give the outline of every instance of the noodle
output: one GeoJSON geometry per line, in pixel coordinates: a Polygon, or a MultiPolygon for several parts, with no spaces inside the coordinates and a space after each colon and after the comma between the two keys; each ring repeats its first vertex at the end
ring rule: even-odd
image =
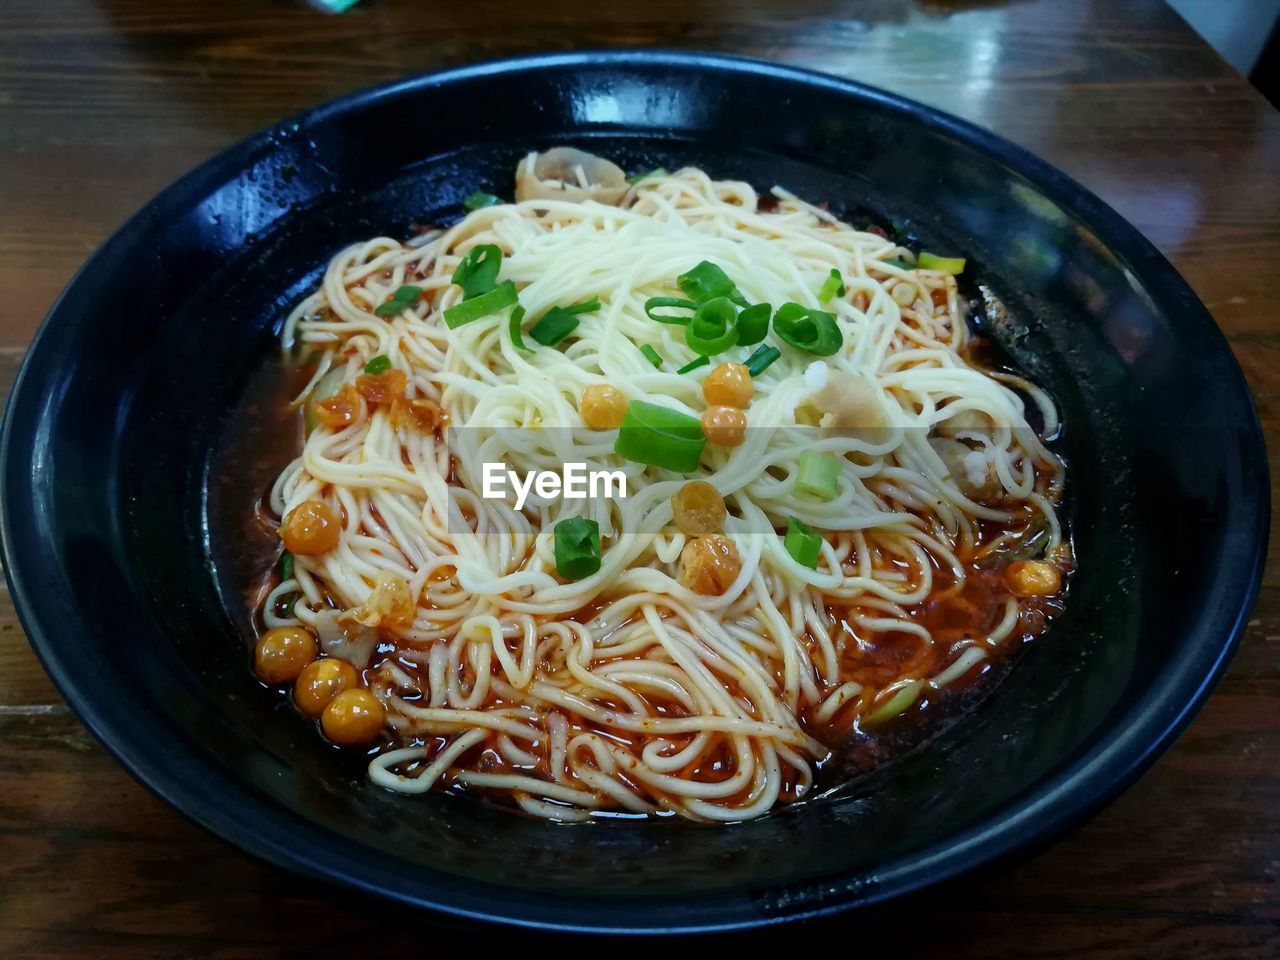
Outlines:
{"type": "MultiPolygon", "coordinates": [[[[604,812],[671,813],[703,821],[745,820],[812,793],[818,764],[889,705],[958,683],[1010,643],[1037,602],[1000,592],[990,622],[953,639],[920,613],[939,603],[966,603],[983,563],[1034,535],[1039,551],[1067,563],[1069,548],[1058,516],[1064,469],[1030,426],[1024,396],[1049,429],[1057,428],[1053,402],[1016,374],[986,372],[967,360],[968,332],[955,276],[898,262],[911,253],[875,232],[862,232],[776,187],[766,204],[746,183],[717,181],[692,168],[643,178],[615,204],[547,196],[478,209],[453,226],[405,244],[383,236],[347,247],[330,262],[320,287],[293,310],[282,331],[286,350],[319,360],[298,405],[357,382],[376,356],[404,375],[403,400],[448,415],[434,430],[405,423],[402,408],[354,395],[350,423],[312,428],[301,454],[274,483],[268,503],[279,517],[317,500],[340,517],[340,537],[331,551],[293,557],[291,575],[270,591],[262,614],[267,628],[305,625],[328,651],[346,649],[385,710],[388,736],[369,764],[374,784],[409,794],[447,786],[502,797],[531,815],[570,822],[604,812]],[[578,399],[594,384],[697,417],[704,409],[700,384],[717,360],[685,374],[674,371],[695,358],[677,325],[651,320],[645,301],[672,294],[674,278],[703,260],[719,265],[749,303],[793,303],[834,313],[844,338],[838,353],[821,358],[790,348],[757,376],[741,446],[707,445],[697,474],[682,475],[622,460],[614,452],[614,433],[584,428],[578,399]],[[441,315],[464,300],[452,277],[468,253],[490,243],[502,250],[501,279],[513,281],[528,317],[599,298],[565,343],[525,350],[512,340],[509,308],[450,329],[441,315]],[[681,580],[681,557],[692,538],[674,525],[672,498],[694,477],[708,481],[727,504],[722,533],[734,542],[739,565],[720,593],[697,592],[681,580]],[[482,463],[500,463],[516,473],[558,469],[568,461],[626,473],[627,496],[577,500],[531,495],[525,506],[483,496],[482,463]],[[597,522],[603,543],[599,571],[573,581],[557,574],[554,529],[578,516],[597,522]],[[820,429],[813,398],[839,382],[872,384],[873,429],[820,429]],[[838,460],[839,484],[830,500],[814,499],[796,488],[806,450],[838,460]],[[781,536],[791,517],[822,533],[816,566],[799,563],[781,536]],[[407,284],[420,292],[394,316],[374,313],[407,284]],[[820,305],[816,291],[834,268],[845,293],[820,305]],[[412,609],[398,621],[387,610],[406,597],[412,609]],[[640,346],[664,360],[657,370],[640,346]]],[[[594,169],[577,163],[561,189],[592,190],[594,169]]]]}

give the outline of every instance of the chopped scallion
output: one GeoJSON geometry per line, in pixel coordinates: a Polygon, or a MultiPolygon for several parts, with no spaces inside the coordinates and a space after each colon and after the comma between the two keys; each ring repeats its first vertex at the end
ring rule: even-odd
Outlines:
{"type": "Polygon", "coordinates": [[[918,258],[919,269],[934,270],[949,274],[956,275],[963,273],[967,262],[964,258],[939,256],[928,252],[921,252],[918,258]]]}
{"type": "Polygon", "coordinates": [[[463,201],[463,207],[469,211],[473,211],[484,208],[499,205],[503,203],[502,199],[493,194],[482,191],[475,191],[466,197],[463,201]]]}
{"type": "Polygon", "coordinates": [[[677,325],[686,325],[690,322],[693,312],[697,310],[698,304],[690,300],[673,297],[652,297],[645,301],[644,309],[649,318],[658,322],[677,325]],[[657,313],[658,308],[670,308],[688,312],[674,314],[670,313],[657,313]]]}
{"type": "Polygon", "coordinates": [[[836,496],[840,465],[837,458],[827,453],[811,450],[804,450],[799,457],[796,485],[797,490],[827,502],[836,496]]]}
{"type": "Polygon", "coordinates": [[[293,555],[288,551],[284,551],[280,560],[281,582],[291,580],[293,576],[294,560],[293,555]]]}
{"type": "Polygon", "coordinates": [[[646,344],[639,347],[640,351],[650,362],[656,368],[661,369],[663,362],[662,358],[658,352],[650,345],[646,344]]]}
{"type": "Polygon", "coordinates": [[[718,266],[708,261],[702,261],[689,271],[677,277],[677,283],[686,296],[700,304],[716,298],[727,298],[741,305],[746,306],[745,299],[725,272],[718,266]]]}
{"type": "Polygon", "coordinates": [[[886,702],[871,712],[861,723],[861,727],[872,727],[902,714],[914,704],[923,685],[923,680],[916,679],[908,682],[894,693],[886,702]]]}
{"type": "Polygon", "coordinates": [[[599,571],[602,563],[599,526],[596,521],[584,518],[569,518],[556,524],[554,535],[554,548],[557,571],[564,578],[570,580],[580,580],[599,571]]]}
{"type": "Polygon", "coordinates": [[[503,257],[501,249],[496,244],[483,244],[471,249],[462,259],[453,273],[452,282],[462,287],[464,300],[469,300],[487,293],[495,289],[503,257]]]}
{"type": "Polygon", "coordinates": [[[821,553],[822,539],[819,534],[801,521],[793,517],[789,519],[784,541],[784,547],[790,556],[799,564],[815,570],[821,553]]]}
{"type": "Polygon", "coordinates": [[[537,342],[545,346],[554,346],[563,340],[579,326],[579,319],[566,309],[558,307],[552,307],[533,326],[529,331],[529,336],[537,342]]]}
{"type": "Polygon", "coordinates": [[[773,327],[778,337],[793,347],[818,356],[828,356],[837,353],[843,344],[843,336],[835,316],[829,313],[805,307],[797,303],[789,302],[780,307],[774,316],[773,327]]]}
{"type": "Polygon", "coordinates": [[[369,360],[364,367],[364,373],[372,375],[377,375],[385,372],[391,369],[392,364],[390,359],[385,355],[377,355],[369,360]]]}
{"type": "Polygon", "coordinates": [[[528,347],[524,342],[521,331],[521,324],[526,313],[524,306],[518,305],[512,310],[509,321],[509,331],[512,342],[516,348],[525,352],[533,352],[533,348],[528,347]]]}
{"type": "Polygon", "coordinates": [[[759,303],[747,307],[740,312],[737,319],[738,338],[737,343],[744,346],[758,343],[764,339],[768,331],[772,308],[768,303],[759,303]]]}
{"type": "Polygon", "coordinates": [[[680,374],[688,373],[696,369],[710,364],[710,357],[703,355],[697,357],[692,361],[679,368],[676,372],[680,374]]]}
{"type": "Polygon", "coordinates": [[[753,378],[759,376],[763,371],[780,357],[781,353],[776,347],[762,345],[749,356],[745,362],[748,371],[753,378]]]}
{"type": "Polygon", "coordinates": [[[891,266],[904,270],[912,270],[916,269],[916,265],[904,260],[896,258],[889,258],[879,262],[891,266]]]}
{"type": "Polygon", "coordinates": [[[836,297],[843,297],[846,292],[846,287],[839,271],[833,267],[819,292],[818,299],[820,303],[826,303],[836,297]]]}
{"type": "Polygon", "coordinates": [[[589,300],[563,308],[562,309],[567,313],[574,315],[585,313],[594,312],[600,310],[601,304],[598,296],[594,296],[589,300]]]}
{"type": "Polygon", "coordinates": [[[336,395],[342,389],[346,376],[346,367],[344,365],[329,369],[317,382],[310,392],[305,407],[305,426],[308,433],[319,426],[319,421],[316,416],[315,409],[319,403],[336,395]]]}
{"type": "Polygon", "coordinates": [[[717,297],[700,304],[692,320],[685,329],[685,342],[693,352],[706,356],[718,354],[737,343],[737,307],[726,297],[717,297]]]}
{"type": "Polygon", "coordinates": [[[392,317],[397,315],[414,304],[422,293],[421,287],[406,284],[398,287],[391,300],[379,305],[374,311],[375,315],[381,317],[392,317]]]}
{"type": "Polygon", "coordinates": [[[684,473],[694,472],[697,468],[706,442],[699,419],[682,412],[644,401],[632,401],[628,406],[615,443],[614,452],[624,459],[684,473]]]}
{"type": "Polygon", "coordinates": [[[662,167],[651,169],[651,170],[630,175],[626,177],[626,182],[631,185],[634,185],[652,177],[664,176],[668,176],[668,171],[662,167]]]}
{"type": "Polygon", "coordinates": [[[517,302],[517,292],[513,281],[507,281],[488,291],[471,299],[467,299],[445,310],[444,317],[447,326],[452,329],[497,312],[517,302]]]}

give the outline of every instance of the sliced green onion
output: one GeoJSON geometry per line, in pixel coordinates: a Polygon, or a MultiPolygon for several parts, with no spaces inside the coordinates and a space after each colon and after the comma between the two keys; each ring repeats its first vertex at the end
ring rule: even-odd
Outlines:
{"type": "Polygon", "coordinates": [[[701,367],[710,364],[710,357],[703,355],[696,358],[692,361],[679,368],[676,372],[679,374],[684,374],[701,367]]]}
{"type": "Polygon", "coordinates": [[[668,171],[664,167],[659,167],[648,171],[634,174],[626,177],[626,182],[631,185],[634,185],[652,177],[664,176],[668,176],[668,171]]]}
{"type": "Polygon", "coordinates": [[[748,371],[753,378],[758,376],[769,366],[781,357],[781,351],[774,347],[762,345],[750,355],[745,362],[748,371]]]}
{"type": "Polygon", "coordinates": [[[452,329],[497,312],[504,308],[517,303],[517,292],[513,281],[506,281],[493,289],[474,298],[465,300],[445,310],[444,317],[447,326],[452,329]]]}
{"type": "Polygon", "coordinates": [[[697,354],[708,356],[722,352],[737,343],[738,332],[736,327],[737,307],[726,297],[716,297],[701,304],[685,330],[685,340],[690,349],[697,354]]]}
{"type": "Polygon", "coordinates": [[[292,554],[288,551],[284,551],[280,560],[281,582],[287,581],[293,577],[294,560],[292,554]]]}
{"type": "Polygon", "coordinates": [[[475,191],[466,197],[463,201],[464,208],[471,211],[502,204],[504,200],[493,194],[482,191],[475,191]]]}
{"type": "Polygon", "coordinates": [[[554,534],[554,548],[557,571],[564,579],[579,580],[598,572],[601,566],[601,546],[599,526],[596,521],[583,518],[570,518],[557,523],[554,534]]]}
{"type": "Polygon", "coordinates": [[[340,391],[346,376],[346,365],[331,366],[326,372],[316,383],[310,392],[310,402],[318,402],[334,396],[340,391]]]}
{"type": "Polygon", "coordinates": [[[958,275],[964,272],[966,262],[965,258],[939,256],[928,252],[921,252],[918,258],[918,265],[920,269],[934,270],[953,275],[958,275]]]}
{"type": "Polygon", "coordinates": [[[289,615],[293,615],[297,603],[304,595],[300,592],[294,591],[285,595],[278,600],[276,609],[285,612],[289,615]]]}
{"type": "Polygon", "coordinates": [[[767,302],[748,306],[739,313],[737,320],[738,337],[737,341],[739,345],[750,345],[758,343],[764,339],[768,331],[772,308],[767,302]]]}
{"type": "Polygon", "coordinates": [[[579,326],[579,319],[565,309],[558,307],[552,307],[533,326],[529,331],[530,338],[545,346],[554,346],[563,340],[579,326]]]}
{"type": "Polygon", "coordinates": [[[320,425],[315,413],[315,408],[319,403],[336,395],[342,388],[347,373],[344,365],[331,368],[320,378],[312,389],[305,405],[305,412],[304,417],[306,429],[308,433],[315,429],[320,425]]]}
{"type": "Polygon", "coordinates": [[[528,347],[524,342],[521,331],[521,324],[526,314],[524,307],[518,304],[511,312],[509,320],[509,333],[514,346],[518,349],[525,352],[533,352],[533,348],[528,347]]]}
{"type": "Polygon", "coordinates": [[[393,295],[392,299],[374,309],[375,316],[386,317],[395,316],[414,304],[422,293],[421,287],[406,284],[400,286],[393,295]]]}
{"type": "Polygon", "coordinates": [[[799,456],[796,489],[824,501],[828,501],[834,498],[837,492],[837,484],[840,468],[840,462],[833,455],[813,450],[806,450],[799,456]]]}
{"type": "Polygon", "coordinates": [[[835,297],[843,297],[847,290],[839,271],[833,268],[820,290],[818,296],[819,302],[824,303],[828,302],[835,297]]]}
{"type": "Polygon", "coordinates": [[[903,270],[912,270],[916,269],[916,265],[904,260],[896,258],[889,258],[878,262],[888,265],[896,267],[903,270]]]}
{"type": "Polygon", "coordinates": [[[495,288],[503,257],[501,249],[495,244],[484,244],[471,249],[463,258],[453,273],[452,282],[463,288],[463,300],[469,300],[487,293],[495,288]]]}
{"type": "Polygon", "coordinates": [[[708,261],[702,261],[689,271],[677,277],[677,283],[686,296],[700,304],[716,298],[727,298],[741,305],[746,306],[745,299],[725,272],[718,266],[708,261]]]}
{"type": "Polygon", "coordinates": [[[681,325],[686,325],[690,322],[693,312],[697,310],[698,304],[690,300],[672,297],[652,297],[645,301],[644,310],[650,319],[663,323],[681,325]],[[690,312],[687,314],[659,314],[655,310],[666,307],[690,312]]]}
{"type": "Polygon", "coordinates": [[[590,300],[577,304],[562,308],[567,313],[574,315],[598,311],[601,306],[598,296],[593,296],[590,300]]]}
{"type": "Polygon", "coordinates": [[[377,355],[369,360],[365,365],[364,370],[366,374],[377,375],[385,372],[391,369],[392,364],[390,359],[385,355],[377,355]]]}
{"type": "Polygon", "coordinates": [[[822,537],[815,531],[798,519],[793,517],[789,519],[784,541],[784,547],[790,556],[798,563],[810,569],[815,569],[821,553],[822,537]]]}
{"type": "Polygon", "coordinates": [[[874,726],[900,715],[913,705],[917,699],[923,684],[923,680],[918,679],[910,681],[893,694],[886,702],[874,710],[860,724],[863,728],[874,726]]]}
{"type": "Polygon", "coordinates": [[[837,353],[843,344],[843,335],[833,314],[805,307],[790,301],[779,308],[773,319],[774,330],[778,337],[793,347],[818,356],[827,356],[837,353]]]}
{"type": "Polygon", "coordinates": [[[628,406],[615,443],[614,452],[626,460],[685,473],[697,470],[706,441],[699,419],[676,410],[644,401],[632,401],[628,406]]]}
{"type": "Polygon", "coordinates": [[[1012,558],[1022,560],[1038,559],[1043,556],[1048,545],[1048,535],[1049,529],[1047,520],[1042,516],[1030,523],[1018,539],[1013,549],[1009,550],[1007,555],[1012,558]]]}
{"type": "Polygon", "coordinates": [[[639,347],[640,351],[650,362],[656,368],[661,369],[663,363],[663,359],[651,345],[646,344],[639,347]]]}

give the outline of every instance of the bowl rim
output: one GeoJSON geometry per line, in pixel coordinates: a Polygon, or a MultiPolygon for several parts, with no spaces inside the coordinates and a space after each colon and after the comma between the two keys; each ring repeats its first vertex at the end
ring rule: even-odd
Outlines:
{"type": "Polygon", "coordinates": [[[983,128],[897,94],[811,70],[733,55],[653,49],[649,50],[595,50],[515,56],[415,75],[338,98],[285,119],[226,148],[165,188],[122,224],[74,275],[47,314],[26,353],[7,402],[0,440],[0,473],[6,495],[0,499],[0,551],[17,614],[35,652],[76,716],[135,779],[191,820],[260,859],[286,869],[452,917],[550,931],[604,933],[687,933],[742,930],[878,906],[987,867],[1057,838],[1099,810],[1142,774],[1185,728],[1210,693],[1237,646],[1258,593],[1266,555],[1270,514],[1269,471],[1259,417],[1245,378],[1213,317],[1165,257],[1134,227],[1082,185],[1027,150],[983,128]],[[145,219],[182,207],[185,200],[230,177],[282,130],[306,127],[422,88],[531,71],[612,67],[663,67],[706,75],[742,74],[834,92],[852,103],[871,103],[927,125],[1004,164],[1091,225],[1111,250],[1120,250],[1160,292],[1161,307],[1212,331],[1214,347],[1227,357],[1234,381],[1223,388],[1244,400],[1248,420],[1241,445],[1260,454],[1258,481],[1231,505],[1234,512],[1252,518],[1252,537],[1232,544],[1232,564],[1241,568],[1230,603],[1219,603],[1197,631],[1201,641],[1181,660],[1168,662],[1123,727],[1014,800],[1008,817],[996,815],[912,854],[909,862],[877,870],[873,889],[853,883],[811,905],[803,900],[768,915],[752,910],[745,890],[695,894],[696,906],[647,921],[653,914],[617,900],[580,900],[589,910],[519,891],[442,874],[431,897],[395,885],[396,874],[366,859],[359,874],[334,853],[358,853],[360,846],[316,824],[297,824],[281,833],[262,828],[286,811],[202,757],[202,777],[175,773],[157,744],[141,744],[60,653],[57,623],[41,600],[47,580],[62,576],[38,551],[18,549],[38,543],[28,504],[10,494],[30,482],[35,417],[42,399],[33,384],[64,300],[116,250],[126,248],[145,219]]]}

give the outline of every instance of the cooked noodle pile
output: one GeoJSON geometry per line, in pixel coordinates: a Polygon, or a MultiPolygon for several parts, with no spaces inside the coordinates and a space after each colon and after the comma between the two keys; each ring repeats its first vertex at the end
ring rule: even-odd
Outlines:
{"type": "Polygon", "coordinates": [[[691,167],[609,191],[580,163],[558,182],[534,184],[533,156],[523,166],[525,200],[479,208],[452,227],[406,244],[383,236],[351,246],[332,259],[321,286],[292,312],[283,331],[287,350],[319,362],[299,405],[357,383],[375,357],[405,376],[395,399],[349,388],[350,422],[316,426],[270,493],[270,506],[281,518],[309,500],[329,505],[342,523],[336,548],[297,557],[263,608],[266,627],[301,625],[318,635],[325,653],[353,661],[386,712],[386,735],[368,767],[374,782],[408,794],[439,787],[475,789],[548,819],[579,820],[598,812],[672,813],[709,822],[748,819],[813,792],[816,766],[842,741],[906,711],[933,691],[978,673],[1035,602],[1000,591],[992,624],[957,639],[934,637],[922,606],[955,596],[1005,547],[1033,537],[1043,555],[1064,559],[1068,550],[1057,516],[1063,469],[1028,424],[1027,399],[1045,433],[1056,429],[1056,410],[1043,392],[1014,375],[980,369],[967,361],[968,333],[953,273],[919,268],[912,253],[876,232],[862,232],[779,189],[762,198],[746,183],[718,181],[691,167]],[[615,430],[588,430],[579,409],[585,389],[607,383],[627,397],[702,416],[702,381],[720,360],[742,360],[753,348],[737,347],[691,371],[683,326],[652,320],[644,306],[652,296],[681,296],[675,279],[703,260],[720,267],[748,303],[796,303],[835,314],[843,337],[839,352],[821,358],[767,338],[782,354],[754,378],[745,439],[737,446],[706,445],[698,471],[684,474],[624,460],[614,453],[615,430]],[[692,589],[680,561],[690,538],[673,523],[673,498],[693,478],[709,481],[728,507],[721,531],[738,555],[721,593],[692,589]],[[522,473],[582,462],[590,469],[626,471],[626,498],[498,500],[482,497],[482,463],[522,473]],[[500,279],[518,288],[526,350],[513,343],[510,306],[451,329],[441,316],[464,296],[451,279],[466,253],[486,243],[502,250],[500,279]],[[558,573],[554,530],[577,515],[599,524],[599,572],[571,581],[558,573]],[[529,340],[530,323],[554,307],[588,302],[600,301],[566,340],[548,347],[529,340]],[[825,501],[797,489],[799,462],[812,449],[839,464],[835,494],[825,501]],[[815,569],[798,562],[783,536],[794,518],[822,535],[815,569]],[[889,638],[902,656],[868,684],[861,659],[889,638]],[[407,284],[421,293],[398,312],[375,314],[407,284]],[[817,295],[834,268],[845,289],[823,304],[817,295]],[[661,368],[640,350],[651,345],[661,368]]]}

